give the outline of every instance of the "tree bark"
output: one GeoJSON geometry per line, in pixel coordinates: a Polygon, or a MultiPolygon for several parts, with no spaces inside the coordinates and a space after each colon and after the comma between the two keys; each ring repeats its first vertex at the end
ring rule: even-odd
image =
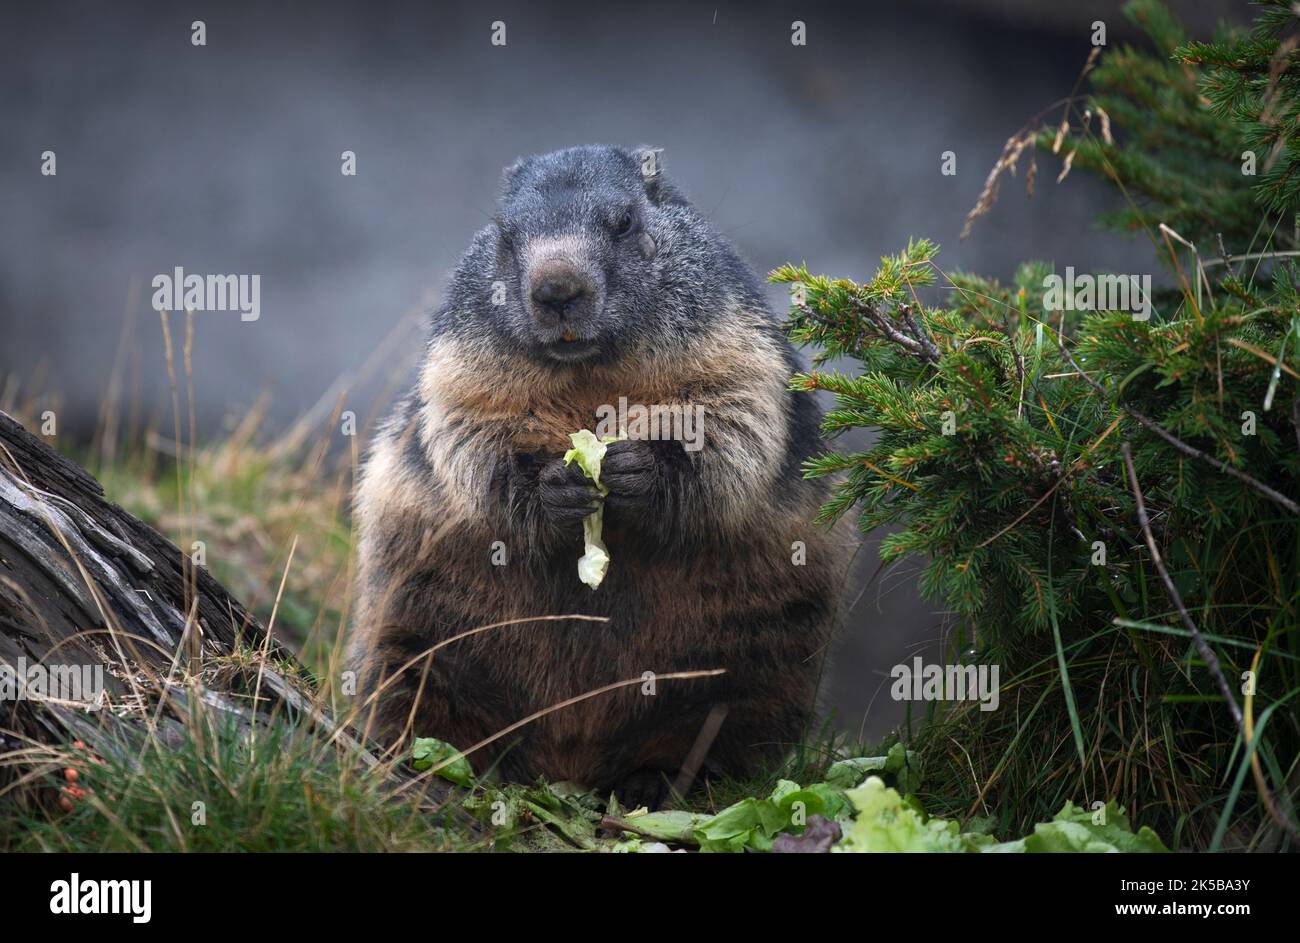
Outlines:
{"type": "MultiPolygon", "coordinates": [[[[178,546],[108,499],[97,480],[0,411],[0,662],[17,674],[20,665],[37,672],[85,667],[99,670],[104,692],[87,703],[47,695],[0,700],[0,736],[19,741],[99,737],[110,728],[152,716],[160,698],[174,709],[186,703],[193,689],[177,681],[217,656],[265,649],[270,658],[260,664],[260,708],[278,702],[332,728],[333,722],[267,663],[293,662],[292,655],[267,640],[266,627],[201,566],[193,567],[178,546]]],[[[201,696],[207,704],[252,720],[247,699],[231,700],[215,685],[203,685],[201,696]]],[[[15,746],[0,740],[0,753],[15,746]]]]}

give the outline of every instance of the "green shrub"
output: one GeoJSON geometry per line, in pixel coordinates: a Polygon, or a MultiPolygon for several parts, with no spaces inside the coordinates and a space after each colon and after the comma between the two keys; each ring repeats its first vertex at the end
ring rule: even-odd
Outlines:
{"type": "Polygon", "coordinates": [[[993,815],[998,832],[1021,834],[1071,800],[1081,805],[1114,800],[1183,847],[1276,847],[1293,826],[1300,730],[1300,372],[1300,276],[1290,224],[1300,206],[1300,56],[1292,39],[1298,19],[1285,3],[1267,2],[1252,36],[1221,34],[1213,44],[1185,44],[1160,4],[1139,1],[1128,12],[1154,35],[1156,54],[1123,49],[1101,56],[1093,75],[1095,97],[1069,105],[1066,120],[1012,139],[1003,159],[1035,141],[1074,167],[1101,171],[1128,201],[1108,222],[1147,233],[1159,248],[1174,290],[1138,290],[1121,308],[1097,297],[1063,300],[1045,264],[1023,265],[1011,286],[969,275],[941,275],[933,243],[915,241],[864,283],[827,278],[787,265],[770,276],[792,286],[791,337],[816,349],[813,372],[794,377],[793,388],[835,396],[823,428],[830,437],[861,427],[879,431],[866,452],[829,452],[808,463],[807,475],[837,478],[823,521],[855,512],[860,529],[895,528],[881,543],[881,558],[927,557],[920,589],[949,608],[957,622],[952,659],[973,646],[981,660],[1001,665],[1001,707],[990,714],[964,704],[932,706],[914,742],[926,759],[926,807],[941,814],[993,815]],[[1187,616],[1182,618],[1144,542],[1121,449],[1128,443],[1154,537],[1187,616]],[[1188,620],[1210,641],[1224,679],[1203,662],[1188,620]],[[1249,750],[1223,692],[1226,687],[1255,734],[1249,750]],[[953,291],[939,308],[920,300],[940,276],[953,291]],[[834,357],[858,361],[854,376],[822,369],[834,357]],[[1243,175],[1241,152],[1256,148],[1258,175],[1243,175]],[[1231,258],[1203,251],[1220,232],[1231,258]],[[1260,782],[1269,784],[1274,814],[1258,799],[1260,782]]]}

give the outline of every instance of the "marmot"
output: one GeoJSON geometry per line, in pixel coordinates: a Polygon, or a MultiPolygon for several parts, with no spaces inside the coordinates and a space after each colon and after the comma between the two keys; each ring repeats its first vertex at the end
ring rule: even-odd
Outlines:
{"type": "Polygon", "coordinates": [[[663,176],[659,149],[584,146],[522,159],[507,169],[498,214],[475,238],[452,276],[446,302],[434,313],[417,383],[385,422],[364,464],[355,502],[360,537],[357,617],[349,654],[362,698],[382,689],[358,721],[389,744],[408,736],[436,736],[463,750],[537,711],[616,681],[687,670],[726,669],[720,676],[629,685],[547,714],[469,757],[479,772],[495,766],[506,779],[577,782],[637,801],[658,797],[685,762],[715,704],[727,709],[707,756],[709,768],[739,775],[783,755],[800,737],[811,713],[842,584],[844,548],[811,522],[825,496],[822,483],[802,479],[800,463],[821,447],[815,401],[786,388],[799,363],[747,265],[663,176]],[[592,428],[623,401],[639,406],[680,406],[702,417],[698,443],[632,436],[609,446],[603,464],[604,538],[611,560],[605,581],[594,590],[578,579],[584,520],[598,495],[577,464],[563,464],[570,433],[592,428]],[[432,646],[475,627],[569,613],[608,617],[608,621],[557,620],[510,623],[459,639],[420,659],[432,646]]]}

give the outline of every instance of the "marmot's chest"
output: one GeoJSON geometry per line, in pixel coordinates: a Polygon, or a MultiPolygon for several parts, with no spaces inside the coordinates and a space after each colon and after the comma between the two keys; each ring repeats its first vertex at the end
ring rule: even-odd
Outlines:
{"type": "Polygon", "coordinates": [[[567,450],[571,445],[570,434],[588,428],[602,438],[625,437],[652,439],[664,437],[664,432],[676,438],[683,418],[694,419],[698,411],[677,392],[622,391],[618,392],[596,389],[580,389],[563,398],[522,404],[519,413],[506,422],[512,447],[519,452],[548,453],[567,450]]]}

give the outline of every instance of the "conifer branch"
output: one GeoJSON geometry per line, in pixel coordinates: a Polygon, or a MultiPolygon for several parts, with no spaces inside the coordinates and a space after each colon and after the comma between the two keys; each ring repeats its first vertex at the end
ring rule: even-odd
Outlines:
{"type": "MultiPolygon", "coordinates": [[[[1203,461],[1221,472],[1236,478],[1283,507],[1292,514],[1300,515],[1300,504],[1246,473],[1183,441],[1135,408],[1121,401],[1116,397],[1115,403],[1142,426],[1185,455],[1203,461]]],[[[1062,354],[1086,382],[1103,397],[1110,399],[1109,394],[1103,386],[1085,372],[1067,349],[1063,331],[1058,331],[1058,342],[1062,354]]]]}

